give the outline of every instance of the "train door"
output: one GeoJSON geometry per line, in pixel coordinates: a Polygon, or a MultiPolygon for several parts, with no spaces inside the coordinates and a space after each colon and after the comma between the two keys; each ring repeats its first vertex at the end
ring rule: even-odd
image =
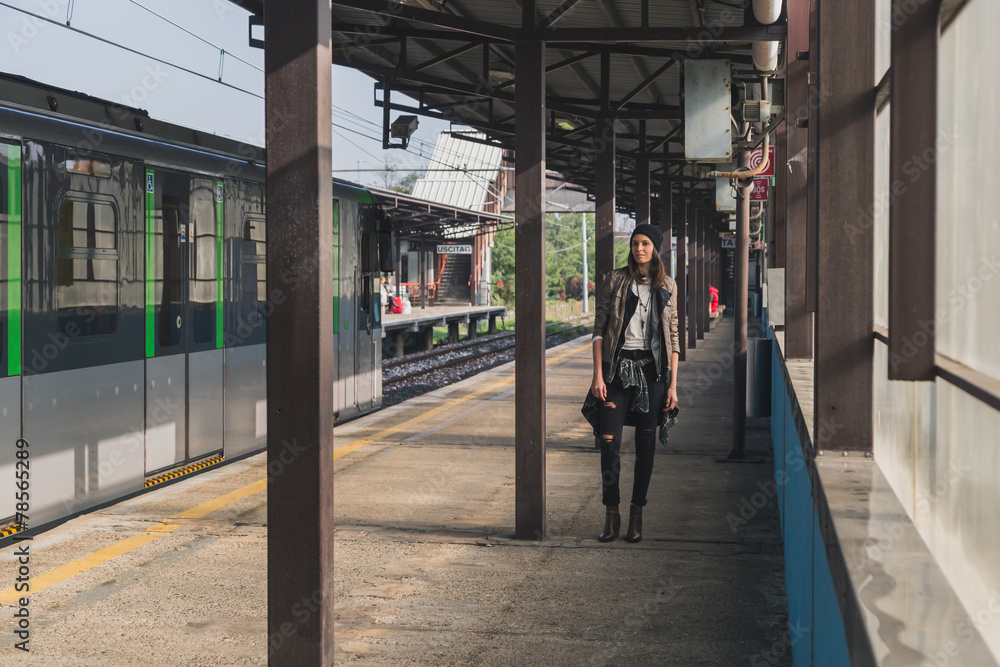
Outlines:
{"type": "Polygon", "coordinates": [[[333,242],[332,246],[333,262],[333,362],[334,372],[333,399],[333,410],[335,423],[339,419],[340,413],[344,406],[342,385],[344,381],[340,364],[345,355],[340,348],[341,341],[340,330],[341,279],[340,250],[340,200],[333,199],[333,242]]]}
{"type": "MultiPolygon", "coordinates": [[[[4,443],[1,451],[0,468],[4,480],[14,480],[28,474],[15,470],[17,448],[13,445],[21,435],[21,201],[21,147],[0,142],[0,442],[4,443]]],[[[14,492],[0,502],[0,522],[14,514],[14,492]]]]}
{"type": "Polygon", "coordinates": [[[355,380],[356,384],[357,406],[362,412],[371,409],[375,406],[377,385],[375,375],[381,371],[380,359],[377,353],[381,334],[381,295],[377,257],[378,239],[374,229],[374,221],[370,207],[359,206],[359,222],[357,280],[357,297],[356,356],[355,380]]]}
{"type": "Polygon", "coordinates": [[[223,450],[224,410],[222,298],[222,235],[223,181],[155,169],[146,170],[146,474],[223,450]]]}

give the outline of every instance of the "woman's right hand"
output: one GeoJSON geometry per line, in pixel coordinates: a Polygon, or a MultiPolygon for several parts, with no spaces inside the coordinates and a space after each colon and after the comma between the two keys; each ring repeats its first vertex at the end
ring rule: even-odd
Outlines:
{"type": "Polygon", "coordinates": [[[601,376],[596,376],[593,380],[591,388],[591,392],[594,397],[602,400],[606,400],[607,392],[607,388],[601,376]]]}

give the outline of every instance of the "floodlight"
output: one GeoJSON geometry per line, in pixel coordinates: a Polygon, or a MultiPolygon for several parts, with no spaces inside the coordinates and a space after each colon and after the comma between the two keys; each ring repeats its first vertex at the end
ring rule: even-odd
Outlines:
{"type": "Polygon", "coordinates": [[[390,125],[390,133],[393,138],[401,138],[405,140],[412,136],[418,126],[418,117],[414,115],[401,115],[390,125]]]}

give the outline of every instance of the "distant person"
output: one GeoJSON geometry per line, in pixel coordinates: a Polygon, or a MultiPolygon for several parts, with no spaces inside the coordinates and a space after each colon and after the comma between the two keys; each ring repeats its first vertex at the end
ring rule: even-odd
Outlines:
{"type": "Polygon", "coordinates": [[[719,301],[719,291],[715,286],[710,286],[709,291],[711,300],[710,303],[710,313],[716,313],[718,309],[719,301]]]}
{"type": "Polygon", "coordinates": [[[651,224],[636,226],[631,236],[627,266],[612,271],[597,294],[593,347],[593,379],[590,393],[599,404],[596,429],[600,438],[603,503],[606,508],[605,527],[597,540],[608,543],[618,537],[621,523],[619,508],[620,445],[625,424],[634,425],[636,455],[629,524],[624,540],[638,543],[642,536],[642,514],[652,473],[655,448],[655,430],[678,404],[676,384],[680,350],[675,283],[665,270],[658,253],[662,240],[662,232],[651,224]]]}

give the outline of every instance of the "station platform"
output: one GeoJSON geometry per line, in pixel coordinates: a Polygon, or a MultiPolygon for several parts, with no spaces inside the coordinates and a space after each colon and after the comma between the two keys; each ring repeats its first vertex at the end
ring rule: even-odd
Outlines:
{"type": "MultiPolygon", "coordinates": [[[[582,338],[547,351],[547,531],[544,541],[514,541],[513,364],[504,365],[467,380],[338,427],[335,434],[335,665],[671,665],[684,666],[789,665],[798,628],[788,629],[782,552],[766,422],[752,425],[747,448],[766,457],[758,464],[716,463],[730,448],[732,321],[727,319],[689,354],[680,371],[681,412],[668,449],[658,448],[641,543],[598,543],[595,539],[603,524],[598,451],[579,409],[591,375],[589,338],[582,338]]],[[[265,456],[259,454],[77,518],[35,537],[30,543],[32,577],[40,578],[31,598],[31,653],[15,651],[10,614],[0,619],[0,665],[267,664],[265,456]]],[[[630,493],[633,450],[630,428],[623,440],[623,495],[630,493]]],[[[0,582],[15,581],[14,546],[0,550],[0,582]]],[[[0,603],[10,609],[9,591],[3,590],[0,603]]]]}
{"type": "Polygon", "coordinates": [[[399,357],[404,355],[404,347],[409,347],[407,338],[415,334],[418,348],[422,350],[433,350],[433,328],[448,326],[448,342],[457,342],[459,337],[459,324],[467,324],[470,337],[475,337],[479,320],[488,320],[489,333],[496,332],[496,319],[505,317],[508,309],[504,306],[439,305],[424,308],[413,307],[410,314],[384,314],[382,321],[382,337],[391,339],[393,347],[389,356],[399,357]]]}

